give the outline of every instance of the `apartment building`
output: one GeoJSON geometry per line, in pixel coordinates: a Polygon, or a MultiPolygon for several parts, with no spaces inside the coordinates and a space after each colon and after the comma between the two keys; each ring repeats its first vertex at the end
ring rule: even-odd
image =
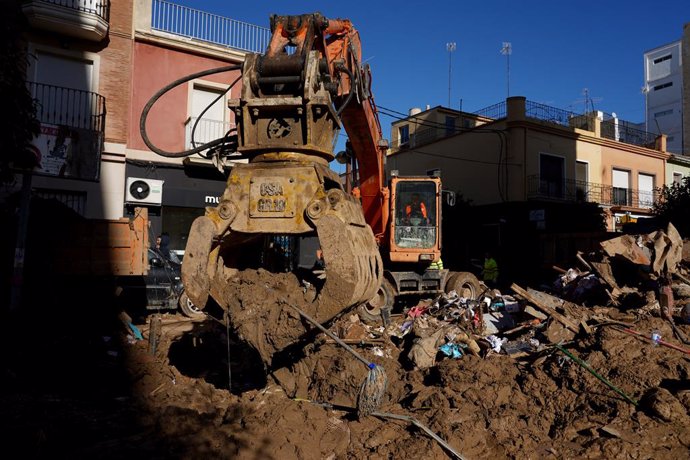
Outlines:
{"type": "MultiPolygon", "coordinates": [[[[269,29],[186,7],[162,0],[136,0],[133,37],[131,109],[129,114],[125,177],[125,213],[141,202],[135,195],[138,184],[145,183],[152,189],[160,187],[162,193],[156,196],[151,219],[154,233],[167,232],[170,236],[170,246],[172,250],[184,251],[188,229],[195,217],[203,214],[206,206],[216,205],[225,188],[226,177],[234,162],[228,161],[214,162],[202,153],[183,158],[167,158],[152,152],[142,139],[139,123],[143,108],[151,97],[165,85],[194,73],[234,65],[240,66],[247,52],[264,52],[270,36],[269,29]]],[[[234,115],[227,107],[228,99],[240,97],[240,83],[228,90],[229,85],[240,76],[240,69],[201,77],[182,84],[159,99],[151,111],[146,124],[148,137],[155,146],[168,152],[180,152],[222,137],[234,128],[234,115]]]]}
{"type": "Polygon", "coordinates": [[[96,0],[30,0],[22,3],[22,9],[30,25],[30,30],[26,38],[29,62],[26,79],[38,107],[37,116],[41,126],[41,133],[32,143],[40,162],[32,181],[33,195],[57,199],[81,215],[90,218],[117,218],[122,216],[124,169],[124,149],[127,139],[127,120],[129,116],[129,93],[131,77],[132,21],[132,2],[103,2],[96,0]]]}
{"type": "Polygon", "coordinates": [[[645,131],[667,134],[667,147],[669,152],[683,155],[683,80],[682,41],[678,40],[672,43],[661,46],[645,52],[644,57],[644,75],[645,83],[643,90],[645,97],[645,110],[646,114],[645,131]]]}
{"type": "Polygon", "coordinates": [[[472,114],[437,107],[393,123],[391,135],[393,142],[387,160],[387,170],[398,170],[400,174],[424,174],[427,170],[440,169],[445,187],[456,192],[476,205],[527,201],[596,202],[606,211],[608,229],[616,230],[628,219],[650,215],[657,188],[666,181],[666,162],[670,156],[666,151],[665,137],[633,128],[631,124],[610,115],[599,112],[583,115],[529,101],[522,97],[511,97],[505,101],[472,114]]]}
{"type": "MultiPolygon", "coordinates": [[[[269,29],[160,0],[126,0],[113,2],[94,0],[30,0],[22,2],[22,9],[31,27],[26,39],[30,62],[26,79],[37,102],[41,133],[32,144],[41,161],[32,178],[32,195],[56,199],[84,217],[92,219],[116,219],[129,215],[135,206],[148,206],[153,235],[166,231],[171,236],[170,249],[184,250],[186,234],[193,219],[204,212],[205,206],[215,204],[225,188],[225,180],[234,163],[204,158],[204,152],[185,158],[167,158],[152,152],[143,141],[139,127],[142,110],[149,99],[162,87],[189,74],[224,66],[241,65],[247,52],[264,52],[270,36],[269,29]]],[[[146,125],[149,138],[159,148],[166,151],[179,152],[223,136],[234,127],[233,115],[227,108],[228,99],[239,96],[240,86],[225,91],[241,72],[235,70],[186,82],[162,97],[151,111],[146,125]]]]}

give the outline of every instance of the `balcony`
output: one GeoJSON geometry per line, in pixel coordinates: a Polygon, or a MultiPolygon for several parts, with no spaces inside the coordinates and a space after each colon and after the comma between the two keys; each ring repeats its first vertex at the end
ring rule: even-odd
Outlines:
{"type": "Polygon", "coordinates": [[[102,152],[105,126],[105,98],[97,93],[37,83],[29,82],[28,85],[32,95],[37,103],[37,118],[41,125],[41,133],[33,142],[33,149],[41,164],[36,172],[40,174],[97,181],[100,170],[100,157],[102,152]]]}
{"type": "Polygon", "coordinates": [[[23,11],[32,27],[46,30],[73,37],[99,42],[105,38],[108,32],[109,10],[110,5],[109,0],[30,0],[24,2],[22,6],[23,11]]]}
{"type": "Polygon", "coordinates": [[[606,206],[642,209],[650,209],[658,197],[658,192],[626,188],[619,188],[608,185],[575,180],[553,180],[536,175],[528,176],[528,188],[527,195],[528,199],[580,202],[591,202],[606,206]]]}
{"type": "Polygon", "coordinates": [[[266,50],[270,37],[270,29],[216,15],[162,0],[153,0],[152,7],[151,28],[155,30],[238,50],[258,53],[262,53],[266,50]]]}
{"type": "Polygon", "coordinates": [[[186,149],[189,149],[197,147],[211,141],[224,137],[229,131],[235,127],[235,124],[227,122],[195,117],[190,117],[186,123],[186,149]],[[192,142],[192,129],[197,121],[198,121],[194,134],[194,142],[192,142]]]}

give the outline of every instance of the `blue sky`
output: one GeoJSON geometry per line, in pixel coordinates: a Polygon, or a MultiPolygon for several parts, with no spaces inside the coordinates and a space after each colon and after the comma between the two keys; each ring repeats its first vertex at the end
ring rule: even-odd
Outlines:
{"type": "MultiPolygon", "coordinates": [[[[402,112],[414,107],[448,105],[449,59],[446,43],[455,42],[458,48],[452,53],[451,106],[471,112],[504,100],[506,96],[506,57],[500,54],[502,42],[511,42],[513,50],[510,60],[510,95],[520,95],[534,101],[578,112],[584,111],[583,89],[587,88],[596,109],[617,113],[620,118],[635,122],[644,121],[643,72],[643,52],[682,38],[683,23],[690,22],[690,0],[645,1],[556,2],[536,1],[409,1],[403,2],[375,1],[320,2],[312,1],[273,2],[232,2],[225,0],[172,0],[177,3],[246,22],[268,27],[270,14],[299,14],[319,11],[327,17],[349,18],[361,34],[364,58],[372,67],[373,91],[377,105],[402,112]]],[[[391,118],[382,115],[383,134],[389,138],[391,118]]]]}

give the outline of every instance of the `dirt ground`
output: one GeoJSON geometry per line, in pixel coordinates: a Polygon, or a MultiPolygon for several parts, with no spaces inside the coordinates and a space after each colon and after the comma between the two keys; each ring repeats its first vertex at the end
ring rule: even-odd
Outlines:
{"type": "MultiPolygon", "coordinates": [[[[116,306],[85,303],[69,311],[57,308],[13,313],[2,320],[1,435],[7,458],[105,458],[372,459],[455,458],[424,432],[406,422],[367,417],[359,421],[351,409],[368,368],[308,326],[283,301],[308,308],[315,296],[289,275],[269,279],[252,272],[241,282],[252,287],[229,308],[235,318],[229,340],[221,309],[209,311],[215,319],[193,321],[176,314],[163,314],[160,338],[150,330],[151,316],[136,317],[134,323],[144,339],[138,340],[118,318],[116,306]],[[252,326],[261,320],[277,339],[269,340],[252,326]],[[290,350],[270,360],[272,351],[286,347],[290,350]]],[[[551,348],[517,357],[498,354],[441,359],[428,370],[416,370],[407,359],[410,342],[383,334],[375,346],[355,347],[366,359],[383,366],[390,382],[381,411],[412,416],[441,437],[466,459],[523,458],[688,458],[690,454],[690,355],[643,340],[603,325],[567,344],[569,352],[588,362],[596,371],[639,403],[634,406],[559,351],[551,348]]],[[[660,332],[663,338],[678,345],[668,324],[654,315],[636,315],[634,329],[645,333],[660,332]]],[[[329,325],[333,331],[349,333],[357,322],[347,313],[329,325]]],[[[679,327],[690,335],[690,325],[679,327]]]]}

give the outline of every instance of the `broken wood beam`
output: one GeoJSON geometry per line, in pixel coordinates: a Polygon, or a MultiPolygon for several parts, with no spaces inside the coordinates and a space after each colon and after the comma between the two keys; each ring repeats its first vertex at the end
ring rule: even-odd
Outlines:
{"type": "Polygon", "coordinates": [[[551,307],[541,302],[535,297],[519,286],[517,284],[513,283],[510,288],[516,293],[531,303],[537,308],[543,312],[551,316],[558,321],[569,330],[577,334],[580,329],[580,325],[560,313],[551,307]]]}

